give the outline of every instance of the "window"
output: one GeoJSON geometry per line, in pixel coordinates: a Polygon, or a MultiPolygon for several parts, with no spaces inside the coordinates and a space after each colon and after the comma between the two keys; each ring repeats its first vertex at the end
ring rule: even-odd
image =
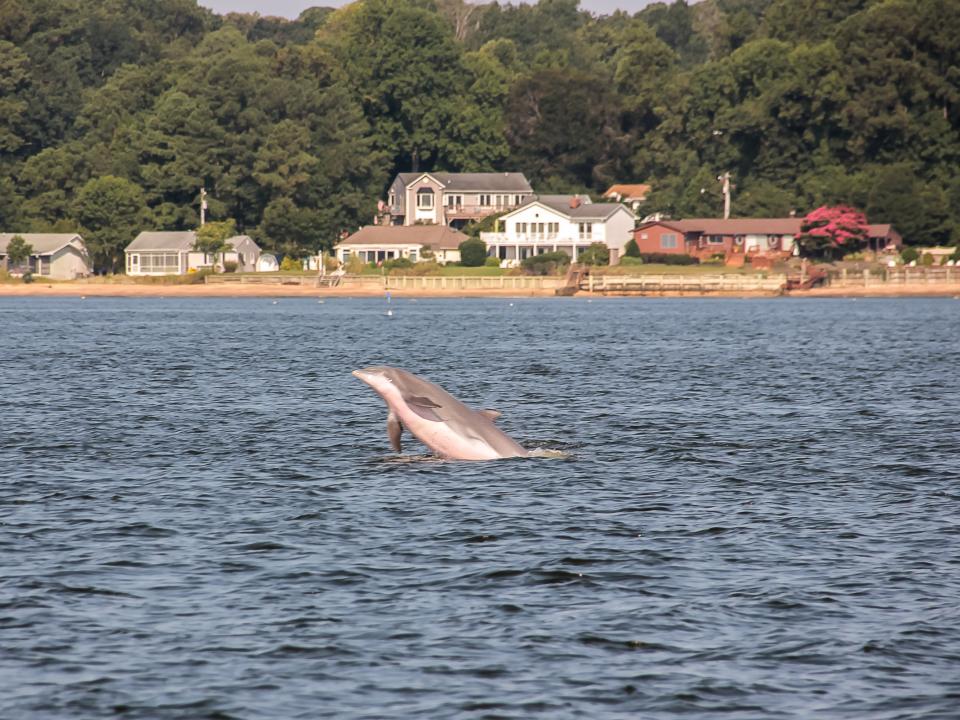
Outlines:
{"type": "Polygon", "coordinates": [[[578,226],[579,231],[579,235],[581,239],[588,239],[592,238],[592,229],[593,231],[592,223],[579,223],[578,226]]]}
{"type": "Polygon", "coordinates": [[[412,262],[416,263],[418,260],[418,251],[415,249],[411,249],[409,252],[409,258],[412,262]]]}
{"type": "Polygon", "coordinates": [[[660,238],[660,245],[662,249],[672,249],[677,248],[677,234],[663,234],[660,238]]]}
{"type": "Polygon", "coordinates": [[[176,253],[152,252],[145,252],[140,254],[140,265],[143,272],[162,274],[172,274],[180,272],[179,261],[179,255],[176,253]]]}
{"type": "Polygon", "coordinates": [[[641,239],[643,240],[647,240],[648,238],[648,233],[644,232],[642,233],[641,234],[641,239]]]}
{"type": "Polygon", "coordinates": [[[422,188],[417,191],[417,209],[434,209],[434,191],[429,188],[422,188]]]}
{"type": "Polygon", "coordinates": [[[448,208],[458,208],[462,207],[463,203],[463,195],[448,195],[447,198],[447,204],[448,208]]]}
{"type": "Polygon", "coordinates": [[[388,202],[391,207],[396,206],[396,196],[394,192],[389,192],[388,202]]]}
{"type": "Polygon", "coordinates": [[[51,256],[42,256],[39,258],[41,265],[41,275],[50,275],[51,269],[51,256]]]}
{"type": "Polygon", "coordinates": [[[491,195],[487,194],[481,194],[479,197],[480,202],[480,206],[485,207],[491,207],[491,195]]]}
{"type": "Polygon", "coordinates": [[[526,235],[527,231],[527,223],[516,223],[516,233],[519,235],[526,235]]]}
{"type": "Polygon", "coordinates": [[[552,238],[556,238],[559,233],[559,222],[552,223],[548,223],[547,228],[548,237],[552,238]]]}
{"type": "Polygon", "coordinates": [[[707,240],[708,244],[723,244],[723,235],[708,235],[707,240]]]}

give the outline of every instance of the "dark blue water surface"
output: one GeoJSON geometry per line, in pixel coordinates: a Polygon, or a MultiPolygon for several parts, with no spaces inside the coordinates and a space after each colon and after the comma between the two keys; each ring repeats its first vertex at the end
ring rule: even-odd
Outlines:
{"type": "Polygon", "coordinates": [[[392,318],[383,299],[80,299],[0,298],[0,718],[676,718],[957,718],[960,704],[960,300],[513,299],[392,301],[392,318]],[[432,461],[414,440],[401,460],[388,449],[383,403],[349,371],[372,363],[401,366],[440,384],[467,403],[502,410],[501,427],[525,445],[565,451],[567,459],[518,459],[481,463],[432,461]]]}

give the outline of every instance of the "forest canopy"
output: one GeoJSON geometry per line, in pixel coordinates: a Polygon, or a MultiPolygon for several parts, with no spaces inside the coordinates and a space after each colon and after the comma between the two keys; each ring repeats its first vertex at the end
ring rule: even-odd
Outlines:
{"type": "Polygon", "coordinates": [[[140,229],[191,230],[199,223],[199,192],[206,187],[211,220],[230,221],[268,249],[295,256],[331,247],[339,233],[369,222],[392,177],[401,170],[523,171],[538,191],[600,193],[613,182],[645,182],[655,188],[640,213],[664,212],[674,216],[716,216],[722,207],[719,173],[734,175],[734,216],[779,216],[839,203],[865,212],[870,222],[892,222],[911,244],[960,243],[960,0],[709,0],[652,4],[639,12],[592,16],[571,0],[542,0],[534,5],[469,4],[461,0],[359,0],[340,9],[312,8],[293,21],[247,14],[217,15],[191,0],[0,0],[0,231],[86,231],[93,237],[100,270],[118,266],[118,252],[140,229]]]}

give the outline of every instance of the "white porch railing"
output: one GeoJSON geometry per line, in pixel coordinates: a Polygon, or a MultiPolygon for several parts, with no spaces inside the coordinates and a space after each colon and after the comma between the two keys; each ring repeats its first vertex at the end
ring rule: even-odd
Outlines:
{"type": "Polygon", "coordinates": [[[561,235],[541,234],[534,234],[530,233],[517,235],[498,232],[480,232],[480,238],[488,245],[553,246],[589,245],[595,240],[589,236],[579,236],[573,237],[561,235]]]}

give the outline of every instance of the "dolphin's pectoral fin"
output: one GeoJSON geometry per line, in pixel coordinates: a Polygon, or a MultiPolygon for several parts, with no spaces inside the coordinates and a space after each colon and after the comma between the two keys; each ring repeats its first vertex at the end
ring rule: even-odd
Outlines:
{"type": "Polygon", "coordinates": [[[387,431],[390,442],[395,451],[400,452],[402,448],[401,445],[401,437],[403,430],[403,426],[397,415],[392,411],[388,414],[387,423],[387,431]]]}
{"type": "Polygon", "coordinates": [[[432,408],[427,406],[411,404],[409,406],[411,410],[424,419],[435,422],[442,422],[445,420],[432,408]]]}
{"type": "Polygon", "coordinates": [[[478,413],[493,421],[495,420],[503,414],[501,412],[493,409],[485,409],[478,411],[478,413]]]}
{"type": "Polygon", "coordinates": [[[403,398],[409,405],[417,405],[430,408],[439,408],[441,406],[430,399],[422,396],[404,395],[403,398]]]}
{"type": "Polygon", "coordinates": [[[443,407],[428,398],[420,396],[404,395],[403,399],[416,414],[425,419],[436,422],[443,422],[444,418],[434,410],[443,407]]]}

